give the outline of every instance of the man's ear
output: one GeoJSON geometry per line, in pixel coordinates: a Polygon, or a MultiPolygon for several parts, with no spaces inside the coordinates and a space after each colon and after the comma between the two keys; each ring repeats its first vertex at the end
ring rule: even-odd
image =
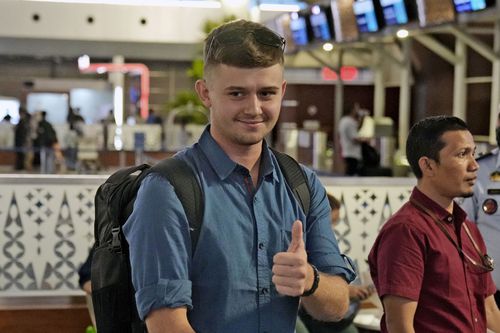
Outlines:
{"type": "Polygon", "coordinates": [[[283,98],[285,94],[286,90],[287,83],[285,79],[282,84],[282,93],[281,97],[283,98]]]}
{"type": "Polygon", "coordinates": [[[202,102],[205,107],[210,108],[211,106],[211,102],[210,100],[208,87],[206,82],[204,79],[200,79],[196,81],[195,85],[195,89],[197,93],[198,96],[202,102]]]}
{"type": "Polygon", "coordinates": [[[422,156],[419,160],[418,163],[423,175],[432,176],[434,175],[435,169],[435,162],[427,157],[426,156],[422,156]]]}

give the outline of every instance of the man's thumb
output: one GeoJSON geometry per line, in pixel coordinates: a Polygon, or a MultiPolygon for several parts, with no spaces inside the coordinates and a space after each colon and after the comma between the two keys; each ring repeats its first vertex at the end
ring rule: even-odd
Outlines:
{"type": "Polygon", "coordinates": [[[292,228],[292,237],[291,242],[288,248],[287,252],[296,252],[299,248],[304,247],[303,238],[303,234],[302,223],[300,220],[296,220],[293,225],[292,228]]]}

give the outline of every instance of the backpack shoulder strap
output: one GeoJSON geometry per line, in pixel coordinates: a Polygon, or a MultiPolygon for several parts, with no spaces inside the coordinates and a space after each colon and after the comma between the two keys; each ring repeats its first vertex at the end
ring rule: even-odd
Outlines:
{"type": "Polygon", "coordinates": [[[203,218],[204,201],[202,191],[196,176],[191,167],[183,160],[176,158],[168,158],[163,160],[151,168],[149,172],[157,172],[168,180],[174,188],[175,192],[183,207],[189,224],[192,244],[192,251],[193,255],[196,247],[200,232],[203,218]]]}
{"type": "Polygon", "coordinates": [[[307,179],[305,174],[298,162],[295,159],[288,155],[271,148],[271,150],[274,154],[283,173],[286,181],[291,188],[296,198],[299,202],[306,216],[309,214],[311,197],[311,193],[307,179]]]}

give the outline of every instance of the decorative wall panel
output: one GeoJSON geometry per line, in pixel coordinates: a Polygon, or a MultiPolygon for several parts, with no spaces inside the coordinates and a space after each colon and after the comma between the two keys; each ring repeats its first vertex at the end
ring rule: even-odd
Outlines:
{"type": "Polygon", "coordinates": [[[88,177],[84,178],[87,182],[77,179],[81,184],[75,184],[75,178],[35,178],[30,176],[29,180],[25,178],[15,183],[0,179],[0,296],[55,295],[67,295],[80,294],[77,271],[86,258],[93,241],[94,197],[97,187],[104,179],[98,178],[89,181],[88,177]]]}
{"type": "Polygon", "coordinates": [[[327,191],[341,201],[340,222],[334,229],[341,251],[353,259],[357,266],[359,272],[368,271],[368,266],[366,262],[370,250],[383,223],[408,200],[415,181],[411,179],[403,179],[389,178],[383,181],[379,179],[373,179],[371,184],[367,182],[367,179],[363,179],[363,184],[355,185],[357,178],[345,179],[326,178],[321,180],[326,186],[327,191]]]}
{"type": "MultiPolygon", "coordinates": [[[[82,295],[78,285],[78,269],[84,261],[93,242],[94,196],[99,185],[105,180],[106,176],[44,176],[0,175],[0,297],[14,296],[59,295],[82,295]]],[[[360,271],[366,271],[366,259],[381,224],[407,200],[414,182],[410,179],[402,179],[338,178],[325,178],[321,180],[326,188],[341,201],[341,221],[335,230],[341,250],[355,260],[360,271]]]]}

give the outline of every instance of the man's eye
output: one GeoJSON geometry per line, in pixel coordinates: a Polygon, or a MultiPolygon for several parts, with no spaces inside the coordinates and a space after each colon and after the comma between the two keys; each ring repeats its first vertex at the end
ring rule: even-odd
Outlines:
{"type": "Polygon", "coordinates": [[[260,95],[265,98],[268,98],[273,96],[276,95],[276,92],[272,91],[263,91],[265,92],[261,92],[260,95]]]}
{"type": "Polygon", "coordinates": [[[233,92],[229,92],[229,95],[233,97],[239,97],[243,96],[243,93],[239,91],[231,91],[233,92]]]}

